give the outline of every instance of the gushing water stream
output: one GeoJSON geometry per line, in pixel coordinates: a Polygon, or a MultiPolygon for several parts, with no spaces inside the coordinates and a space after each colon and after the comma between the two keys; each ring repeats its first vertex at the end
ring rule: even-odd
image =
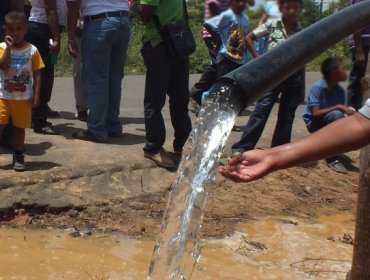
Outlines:
{"type": "Polygon", "coordinates": [[[235,122],[235,118],[243,103],[239,96],[232,93],[232,88],[226,84],[214,90],[201,111],[197,122],[184,149],[183,155],[173,187],[154,251],[148,279],[153,280],[176,279],[190,279],[195,265],[200,255],[199,242],[202,219],[208,195],[215,181],[217,166],[229,135],[235,122]]]}

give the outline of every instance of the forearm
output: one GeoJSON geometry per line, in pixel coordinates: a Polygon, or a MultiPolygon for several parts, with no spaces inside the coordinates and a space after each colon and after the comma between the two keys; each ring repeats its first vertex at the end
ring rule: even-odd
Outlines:
{"type": "Polygon", "coordinates": [[[1,59],[0,57],[0,69],[5,71],[9,69],[11,64],[11,48],[9,47],[8,46],[5,50],[4,54],[3,55],[1,59]]]}
{"type": "Polygon", "coordinates": [[[273,170],[276,170],[288,168],[307,162],[326,158],[360,148],[370,143],[370,120],[358,113],[352,116],[335,122],[314,133],[309,136],[295,142],[271,149],[268,153],[273,162],[273,170]]]}
{"type": "Polygon", "coordinates": [[[327,114],[333,111],[338,110],[342,111],[339,107],[339,106],[335,105],[337,106],[332,106],[327,108],[321,109],[319,109],[313,113],[313,118],[315,119],[319,119],[323,117],[327,114]]]}
{"type": "Polygon", "coordinates": [[[45,6],[47,17],[48,24],[51,31],[53,38],[51,38],[55,41],[60,42],[61,40],[61,36],[58,21],[58,17],[56,5],[56,1],[54,0],[45,0],[45,6]]]}
{"type": "Polygon", "coordinates": [[[265,12],[261,17],[259,21],[258,26],[259,26],[263,24],[267,21],[268,17],[268,16],[265,12]]]}
{"type": "Polygon", "coordinates": [[[34,71],[33,74],[34,83],[33,84],[33,88],[34,98],[37,99],[40,97],[41,83],[41,75],[40,71],[34,71]]]}
{"type": "Polygon", "coordinates": [[[12,10],[22,12],[24,12],[24,0],[12,0],[11,2],[11,6],[12,10]]]}
{"type": "Polygon", "coordinates": [[[77,4],[73,4],[75,5],[68,5],[67,20],[68,40],[74,40],[76,34],[78,21],[80,16],[79,10],[80,6],[77,4]]]}
{"type": "Polygon", "coordinates": [[[251,33],[247,35],[246,40],[246,44],[249,51],[254,58],[258,57],[259,56],[256,50],[255,45],[255,38],[253,34],[254,33],[251,33]]]}

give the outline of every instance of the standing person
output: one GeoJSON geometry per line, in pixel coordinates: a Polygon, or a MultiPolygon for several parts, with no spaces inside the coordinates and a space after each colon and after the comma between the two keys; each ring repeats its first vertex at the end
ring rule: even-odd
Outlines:
{"type": "Polygon", "coordinates": [[[129,11],[128,0],[116,1],[118,0],[67,0],[68,16],[68,43],[69,51],[72,57],[76,58],[81,55],[82,64],[82,90],[86,96],[89,113],[87,121],[87,130],[82,132],[73,134],[73,138],[82,140],[103,143],[107,142],[109,137],[122,137],[122,124],[119,118],[121,97],[122,82],[124,75],[124,66],[126,61],[130,32],[129,11]],[[75,38],[77,30],[77,24],[80,14],[84,20],[84,26],[81,41],[81,53],[80,55],[75,38]]]}
{"type": "Polygon", "coordinates": [[[173,147],[176,154],[181,155],[183,147],[191,131],[192,126],[188,111],[189,95],[189,57],[178,58],[171,55],[166,48],[154,22],[155,16],[163,27],[173,21],[181,21],[185,18],[184,4],[184,0],[141,0],[142,9],[141,14],[142,21],[145,25],[142,53],[147,70],[144,103],[144,109],[146,133],[146,143],[144,149],[144,156],[152,160],[159,166],[167,168],[173,168],[177,166],[177,162],[172,158],[170,154],[163,149],[166,137],[166,130],[162,112],[166,99],[167,94],[169,97],[170,111],[172,123],[175,131],[175,138],[173,142],[173,147]]]}
{"type": "MultiPolygon", "coordinates": [[[[244,130],[241,140],[237,143],[233,145],[232,150],[233,156],[249,150],[253,150],[262,134],[273,107],[281,93],[280,102],[280,106],[278,114],[278,119],[272,141],[272,147],[291,142],[291,133],[296,111],[298,104],[304,100],[305,92],[305,76],[304,69],[294,74],[273,90],[265,95],[257,101],[255,109],[248,122],[244,130]]],[[[258,27],[247,36],[247,43],[251,52],[254,57],[258,57],[254,42],[260,38],[267,37],[267,49],[270,50],[283,42],[298,32],[302,30],[298,23],[299,18],[303,8],[303,4],[302,0],[280,0],[280,10],[282,13],[282,19],[269,20],[264,24],[258,27]]]]}
{"type": "Polygon", "coordinates": [[[56,58],[60,51],[61,35],[62,30],[66,23],[66,10],[64,0],[31,0],[32,7],[29,22],[29,31],[26,37],[27,40],[38,48],[43,59],[45,67],[41,72],[41,77],[40,106],[33,111],[33,124],[34,132],[40,134],[55,135],[59,133],[51,127],[51,123],[47,122],[47,117],[57,117],[59,116],[58,112],[52,111],[48,104],[50,100],[53,88],[54,80],[54,66],[56,62],[56,58]]]}
{"type": "MultiPolygon", "coordinates": [[[[24,11],[24,1],[22,0],[4,0],[0,1],[0,42],[3,42],[5,39],[5,23],[4,21],[5,15],[11,11],[15,11],[22,12],[24,11]]],[[[13,130],[10,124],[5,127],[1,136],[0,137],[0,145],[7,148],[11,148],[12,146],[12,140],[13,130]]]]}
{"type": "Polygon", "coordinates": [[[204,25],[206,29],[216,40],[220,41],[220,47],[216,58],[217,66],[217,79],[238,68],[249,60],[246,41],[246,37],[249,32],[249,20],[245,14],[245,10],[247,6],[247,0],[231,0],[230,2],[231,8],[222,13],[218,16],[206,21],[204,25]]]}
{"type": "Polygon", "coordinates": [[[24,13],[16,12],[10,12],[5,16],[6,32],[5,42],[0,44],[0,136],[4,128],[9,122],[11,116],[13,126],[14,138],[14,147],[13,162],[15,171],[25,171],[24,154],[23,156],[25,136],[25,129],[31,127],[32,104],[36,107],[39,105],[40,95],[40,70],[44,67],[42,59],[36,47],[24,40],[24,37],[27,32],[27,19],[24,13]]]}
{"type": "MultiPolygon", "coordinates": [[[[369,50],[370,50],[370,25],[352,35],[349,39],[349,46],[352,54],[352,58],[353,64],[352,69],[350,73],[348,91],[348,105],[353,107],[357,110],[361,109],[362,103],[362,96],[361,81],[365,74],[369,50]]],[[[350,0],[350,4],[353,5],[357,3],[364,1],[362,0],[350,0]]]]}
{"type": "MultiPolygon", "coordinates": [[[[338,84],[341,82],[345,82],[347,79],[347,72],[343,63],[343,59],[339,57],[333,57],[324,60],[321,67],[321,71],[324,78],[314,83],[309,94],[307,104],[305,108],[303,117],[309,133],[313,133],[331,123],[343,118],[347,115],[351,115],[355,113],[355,110],[344,105],[345,103],[345,90],[338,84]]],[[[337,156],[326,159],[326,163],[335,171],[341,173],[347,173],[348,171],[342,163],[340,157],[337,156]]]]}

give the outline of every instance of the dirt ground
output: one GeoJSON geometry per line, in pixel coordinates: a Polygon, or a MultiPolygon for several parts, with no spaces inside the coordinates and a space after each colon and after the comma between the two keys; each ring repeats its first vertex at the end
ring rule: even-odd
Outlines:
{"type": "MultiPolygon", "coordinates": [[[[11,227],[44,228],[61,228],[74,227],[96,231],[117,231],[133,235],[144,235],[153,236],[158,229],[171,185],[177,173],[157,168],[154,163],[144,158],[142,148],[145,141],[145,133],[142,115],[142,97],[139,93],[144,91],[144,77],[127,77],[122,110],[125,135],[120,139],[112,139],[107,145],[88,143],[71,139],[72,132],[81,131],[86,125],[75,120],[74,115],[72,80],[68,78],[56,80],[52,107],[61,112],[60,119],[51,121],[60,132],[61,136],[40,136],[27,131],[26,159],[28,163],[29,171],[22,174],[17,174],[11,170],[11,154],[0,147],[0,226],[11,227]]],[[[236,223],[262,219],[269,216],[291,216],[305,219],[309,222],[321,208],[329,208],[334,212],[355,212],[356,195],[358,179],[359,152],[352,152],[347,155],[347,162],[351,172],[346,175],[334,173],[322,161],[278,172],[251,184],[236,184],[219,177],[214,189],[210,196],[204,222],[203,237],[219,237],[233,233],[236,223]]],[[[265,149],[269,146],[276,120],[276,107],[258,146],[265,149]]],[[[299,106],[294,127],[293,140],[308,135],[302,119],[303,106],[299,106]]],[[[166,148],[171,149],[173,131],[170,124],[169,112],[166,106],[164,113],[168,134],[166,148]]],[[[233,132],[228,142],[224,163],[232,145],[240,138],[240,132],[233,132]]],[[[254,107],[250,107],[238,118],[237,126],[243,126],[254,107]]],[[[308,73],[307,90],[313,81],[319,78],[318,73],[308,73]]],[[[198,76],[191,76],[192,80],[196,80],[198,76]]]]}
{"type": "MultiPolygon", "coordinates": [[[[319,208],[330,208],[332,213],[339,212],[347,212],[354,214],[358,179],[358,152],[354,152],[349,155],[355,162],[347,164],[352,168],[351,174],[344,175],[333,172],[323,162],[319,162],[278,172],[256,182],[248,184],[235,184],[219,177],[218,183],[210,196],[204,222],[203,237],[219,237],[231,234],[234,230],[234,226],[240,222],[262,219],[268,216],[291,216],[309,220],[314,218],[319,208]]],[[[96,203],[83,206],[46,207],[44,208],[39,205],[20,205],[1,213],[1,225],[13,227],[44,228],[62,228],[73,227],[95,231],[117,231],[132,235],[146,235],[153,236],[156,232],[161,221],[162,214],[167,202],[168,192],[170,184],[167,188],[163,187],[161,191],[144,193],[127,199],[113,199],[108,202],[96,203]]],[[[120,170],[112,170],[109,176],[113,176],[120,170]]],[[[131,176],[137,176],[137,171],[133,170],[131,176]]]]}

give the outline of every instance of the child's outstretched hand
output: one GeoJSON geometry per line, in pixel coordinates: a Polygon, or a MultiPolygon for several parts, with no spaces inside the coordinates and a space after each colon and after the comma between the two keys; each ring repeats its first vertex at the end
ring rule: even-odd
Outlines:
{"type": "Polygon", "coordinates": [[[12,37],[8,35],[6,36],[5,37],[5,42],[7,46],[8,47],[12,48],[13,46],[14,41],[12,37]]]}
{"type": "Polygon", "coordinates": [[[225,177],[230,179],[236,182],[250,182],[261,178],[269,173],[273,171],[273,161],[268,152],[263,150],[254,150],[252,151],[246,152],[238,156],[231,160],[227,166],[219,168],[219,173],[225,177]]]}

